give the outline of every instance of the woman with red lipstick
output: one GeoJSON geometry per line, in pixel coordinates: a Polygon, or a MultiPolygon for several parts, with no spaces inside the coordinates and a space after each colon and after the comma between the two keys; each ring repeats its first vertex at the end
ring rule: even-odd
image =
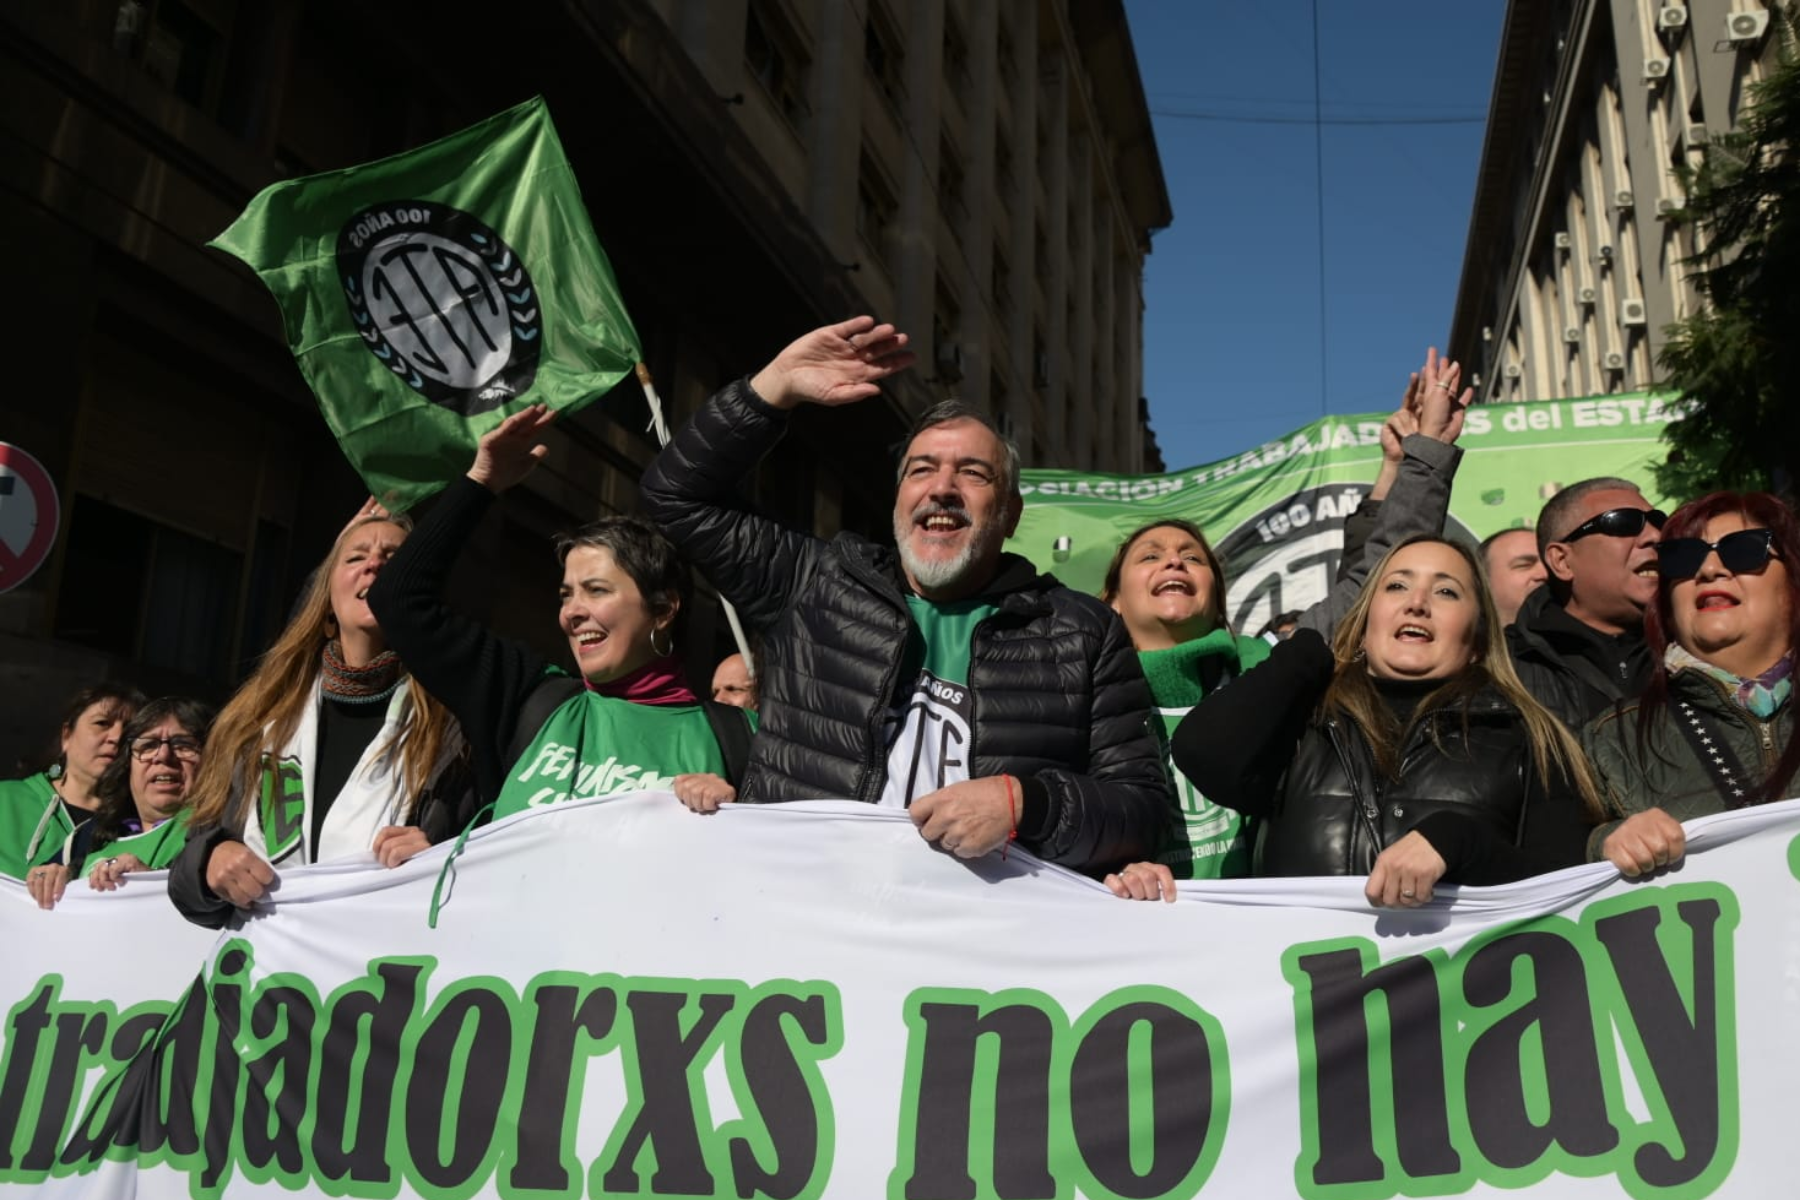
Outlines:
{"type": "Polygon", "coordinates": [[[460,815],[471,810],[463,741],[450,714],[408,672],[367,603],[369,589],[409,534],[410,522],[369,502],[344,530],[312,578],[294,617],[214,723],[195,782],[187,843],[171,868],[169,897],[195,923],[217,928],[262,897],[276,881],[275,869],[374,853],[388,867],[457,829],[460,815]]]}
{"type": "Polygon", "coordinates": [[[695,773],[738,779],[747,756],[752,724],[744,711],[700,699],[686,685],[674,654],[689,585],[686,565],[658,528],[639,517],[606,517],[558,540],[557,552],[562,568],[558,621],[577,675],[551,664],[529,646],[503,638],[443,603],[443,586],[465,542],[499,495],[522,480],[547,452],[537,440],[553,417],[540,405],[512,415],[483,438],[467,477],[452,482],[370,592],[371,606],[410,667],[457,716],[470,741],[477,792],[498,817],[563,801],[633,790],[672,789],[677,776],[695,773]]]}
{"type": "Polygon", "coordinates": [[[1765,493],[1738,494],[1717,492],[1680,507],[1667,521],[1657,548],[1660,582],[1655,603],[1645,612],[1645,636],[1659,664],[1644,695],[1594,719],[1583,738],[1604,787],[1610,819],[1592,833],[1589,856],[1609,861],[1630,876],[1665,868],[1685,853],[1682,820],[1790,796],[1800,761],[1800,739],[1794,738],[1793,651],[1800,634],[1800,586],[1793,564],[1800,560],[1800,524],[1782,501],[1765,493]]]}
{"type": "Polygon", "coordinates": [[[53,869],[67,838],[90,820],[99,800],[96,791],[99,779],[118,756],[122,729],[144,697],[134,687],[104,682],[81,690],[69,700],[59,727],[56,757],[44,771],[23,779],[0,782],[0,874],[24,880],[35,896],[59,890],[66,876],[53,869]]]}
{"type": "Polygon", "coordinates": [[[1437,883],[1496,884],[1582,862],[1587,831],[1600,816],[1595,789],[1579,747],[1558,721],[1523,689],[1507,655],[1500,622],[1475,554],[1466,546],[1432,536],[1407,540],[1384,557],[1328,643],[1315,629],[1302,629],[1274,649],[1265,663],[1196,707],[1174,732],[1175,765],[1214,802],[1262,820],[1256,871],[1262,875],[1369,875],[1365,893],[1375,905],[1411,907],[1428,902],[1437,883]]]}

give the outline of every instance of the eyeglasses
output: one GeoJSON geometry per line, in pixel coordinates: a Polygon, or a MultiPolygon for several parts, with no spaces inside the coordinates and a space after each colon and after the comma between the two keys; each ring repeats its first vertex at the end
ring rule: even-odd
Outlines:
{"type": "Polygon", "coordinates": [[[162,747],[167,746],[179,761],[188,762],[198,761],[202,751],[202,744],[191,737],[178,736],[169,738],[141,737],[133,740],[129,748],[133,757],[140,761],[152,761],[159,756],[162,747]]]}
{"type": "Polygon", "coordinates": [[[1696,575],[1709,555],[1716,552],[1722,565],[1733,574],[1755,573],[1762,570],[1775,554],[1769,529],[1748,529],[1730,533],[1711,544],[1698,537],[1672,538],[1659,543],[1657,547],[1660,574],[1664,581],[1681,581],[1696,575]]]}
{"type": "Polygon", "coordinates": [[[1617,537],[1635,537],[1640,534],[1647,522],[1660,530],[1667,520],[1666,514],[1659,509],[1615,508],[1601,513],[1579,525],[1560,541],[1567,544],[1593,533],[1601,533],[1617,537]]]}

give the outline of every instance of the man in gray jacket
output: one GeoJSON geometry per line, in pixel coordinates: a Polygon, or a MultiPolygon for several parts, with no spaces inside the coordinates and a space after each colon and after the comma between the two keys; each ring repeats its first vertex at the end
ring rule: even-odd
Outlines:
{"type": "Polygon", "coordinates": [[[742,509],[738,486],[783,434],[789,411],[801,403],[845,404],[875,396],[881,379],[912,364],[904,334],[864,317],[814,331],[793,343],[751,379],[729,385],[709,401],[654,462],[641,487],[646,508],[764,638],[760,727],[738,797],[752,802],[835,797],[906,808],[926,840],[967,859],[984,855],[1014,840],[1049,861],[1096,874],[1150,853],[1172,803],[1149,719],[1151,697],[1117,614],[1001,549],[1021,515],[1017,452],[972,408],[942,404],[919,422],[899,464],[892,548],[847,533],[823,542],[742,509]]]}

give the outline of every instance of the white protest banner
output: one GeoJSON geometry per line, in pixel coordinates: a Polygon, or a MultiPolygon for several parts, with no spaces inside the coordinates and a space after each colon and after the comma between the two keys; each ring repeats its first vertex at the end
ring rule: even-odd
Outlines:
{"type": "Polygon", "coordinates": [[[1757,1197],[1791,1194],[1800,1158],[1789,1099],[1800,1065],[1800,804],[1789,802],[1697,822],[1680,868],[1635,885],[1601,865],[1452,897],[1419,912],[1371,912],[1356,880],[1270,880],[1185,884],[1175,905],[1131,903],[1019,853],[966,864],[923,845],[906,816],[848,804],[740,806],[699,818],[659,792],[530,812],[476,833],[446,878],[436,929],[427,922],[447,846],[393,871],[346,864],[285,872],[274,903],[203,950],[143,880],[115,898],[73,890],[57,913],[38,913],[15,884],[0,890],[8,998],[0,1081],[0,1194],[184,1197],[296,1194],[345,1196],[1085,1197],[1302,1196],[1323,1200],[1402,1196],[1757,1197]],[[178,1009],[183,961],[206,964],[207,984],[178,1009]]]}

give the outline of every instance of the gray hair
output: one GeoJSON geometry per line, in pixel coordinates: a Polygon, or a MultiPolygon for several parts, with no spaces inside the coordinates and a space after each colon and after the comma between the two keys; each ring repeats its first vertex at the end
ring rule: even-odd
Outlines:
{"type": "Polygon", "coordinates": [[[968,403],[957,399],[947,399],[934,405],[919,417],[907,435],[896,469],[896,483],[902,477],[906,464],[905,451],[926,429],[963,420],[976,422],[993,434],[1003,448],[1002,462],[996,465],[1001,493],[1018,498],[1021,467],[1019,450],[1014,440],[1000,431],[991,419],[968,403]]]}

